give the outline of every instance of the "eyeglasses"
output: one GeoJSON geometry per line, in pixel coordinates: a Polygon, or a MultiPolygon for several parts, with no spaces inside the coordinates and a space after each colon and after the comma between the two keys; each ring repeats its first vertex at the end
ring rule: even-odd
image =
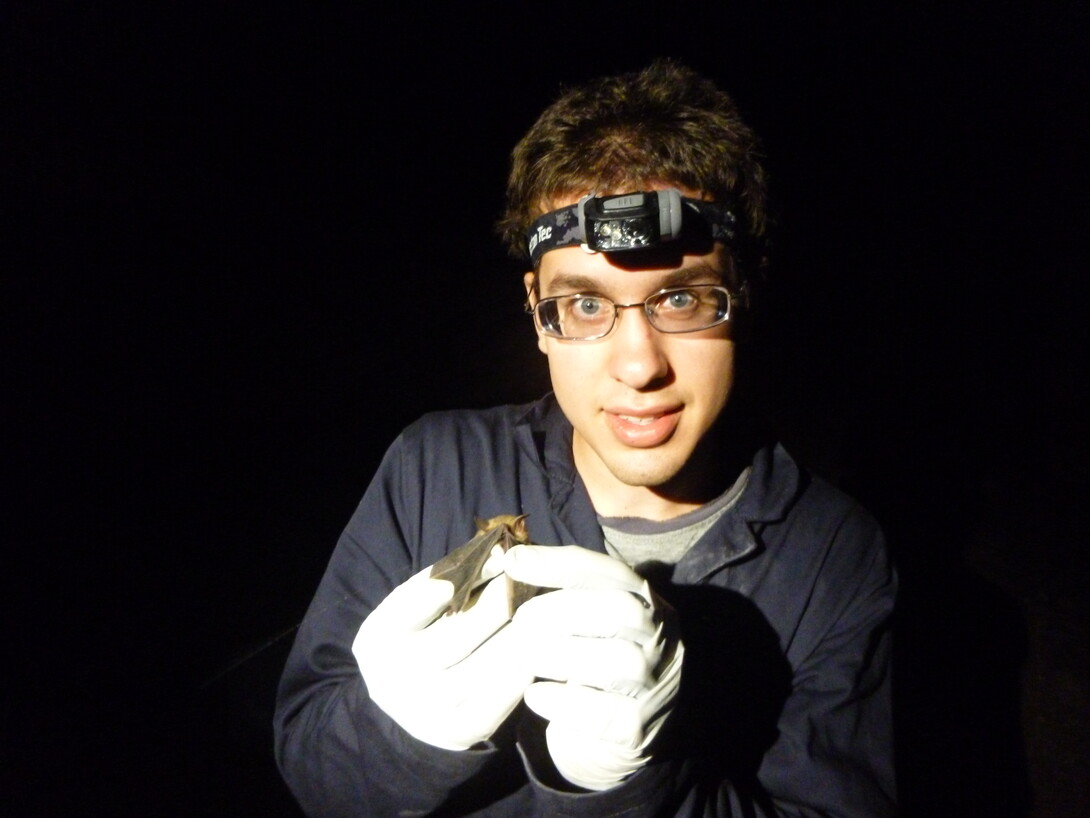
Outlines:
{"type": "Polygon", "coordinates": [[[630,304],[618,304],[607,298],[595,295],[573,294],[540,299],[534,304],[527,303],[526,310],[533,314],[536,326],[543,334],[560,339],[586,341],[602,338],[613,330],[619,310],[641,306],[648,321],[657,330],[664,333],[684,333],[700,331],[726,322],[730,319],[731,300],[736,295],[727,288],[713,285],[692,285],[690,286],[665,288],[653,294],[643,301],[630,304]]]}

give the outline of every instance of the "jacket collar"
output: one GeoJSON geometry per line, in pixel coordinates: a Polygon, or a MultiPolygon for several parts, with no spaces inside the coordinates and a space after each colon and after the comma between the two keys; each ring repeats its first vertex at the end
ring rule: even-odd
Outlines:
{"type": "Polygon", "coordinates": [[[763,551],[760,534],[764,524],[784,519],[798,495],[802,476],[798,465],[780,444],[761,448],[754,457],[748,482],[739,500],[693,547],[681,560],[675,570],[675,582],[687,584],[697,583],[726,567],[759,556],[763,551]]]}
{"type": "Polygon", "coordinates": [[[517,422],[519,443],[526,452],[542,469],[546,479],[552,514],[563,530],[561,534],[564,541],[605,553],[603,535],[585,486],[575,467],[572,451],[572,427],[551,392],[550,393],[530,406],[517,422]]]}

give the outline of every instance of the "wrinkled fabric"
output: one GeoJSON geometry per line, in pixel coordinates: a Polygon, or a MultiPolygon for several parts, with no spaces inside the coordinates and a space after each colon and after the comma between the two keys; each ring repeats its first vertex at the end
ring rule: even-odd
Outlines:
{"type": "Polygon", "coordinates": [[[759,450],[743,496],[676,565],[651,579],[656,591],[677,610],[686,650],[676,708],[651,748],[652,760],[619,785],[603,792],[569,792],[548,758],[544,722],[522,704],[489,740],[464,751],[438,749],[411,737],[371,702],[350,648],[361,623],[392,589],[474,535],[474,518],[526,513],[532,542],[548,545],[575,544],[604,552],[601,530],[572,460],[570,426],[551,396],[528,406],[431,414],[409,427],[392,445],[336,548],[295,640],[280,686],[275,719],[276,758],[286,781],[308,815],[657,816],[833,816],[878,818],[894,813],[889,622],[897,584],[880,529],[865,510],[828,484],[805,473],[780,445],[759,450]]]}

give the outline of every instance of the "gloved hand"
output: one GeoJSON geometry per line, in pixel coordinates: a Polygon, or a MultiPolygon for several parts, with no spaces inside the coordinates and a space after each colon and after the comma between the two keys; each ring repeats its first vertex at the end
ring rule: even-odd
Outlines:
{"type": "Polygon", "coordinates": [[[545,740],[556,769],[571,783],[590,790],[603,790],[617,785],[649,760],[648,748],[670,713],[680,685],[684,648],[677,636],[673,611],[653,594],[647,582],[623,563],[611,557],[576,546],[560,547],[517,545],[505,554],[504,570],[512,579],[558,590],[527,600],[513,618],[521,638],[534,647],[528,658],[535,676],[548,680],[534,683],[524,692],[527,705],[548,721],[545,740]]]}
{"type": "MultiPolygon", "coordinates": [[[[430,566],[393,590],[363,622],[351,647],[373,702],[415,738],[441,748],[462,750],[490,737],[518,703],[534,675],[518,657],[522,645],[508,625],[507,589],[504,582],[489,582],[472,608],[463,612],[440,616],[455,592],[451,581],[430,578],[430,566]]],[[[502,554],[498,553],[484,568],[485,577],[498,575],[502,554]]]]}

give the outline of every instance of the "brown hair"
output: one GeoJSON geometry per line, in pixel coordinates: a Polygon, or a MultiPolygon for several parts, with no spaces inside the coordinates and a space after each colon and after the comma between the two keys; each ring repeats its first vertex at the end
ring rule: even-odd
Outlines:
{"type": "Polygon", "coordinates": [[[668,60],[658,60],[642,71],[601,78],[566,91],[545,110],[513,151],[505,212],[497,227],[510,253],[524,262],[528,258],[525,235],[532,222],[560,198],[595,191],[609,192],[635,189],[651,181],[690,188],[715,201],[736,201],[744,240],[730,249],[746,275],[763,267],[767,222],[765,173],[759,162],[759,145],[755,134],[744,124],[731,98],[693,70],[668,60]]]}

